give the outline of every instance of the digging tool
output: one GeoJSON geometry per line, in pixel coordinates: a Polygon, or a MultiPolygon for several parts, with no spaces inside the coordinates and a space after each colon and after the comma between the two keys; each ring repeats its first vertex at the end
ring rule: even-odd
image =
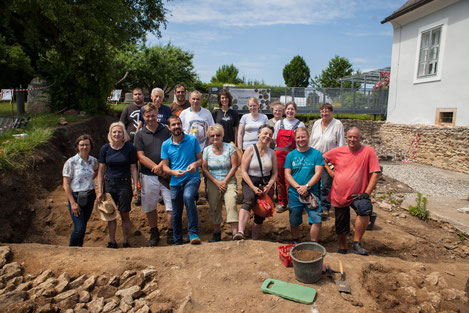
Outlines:
{"type": "Polygon", "coordinates": [[[345,275],[344,271],[343,270],[343,266],[341,261],[339,261],[340,276],[340,280],[335,280],[335,283],[339,291],[344,293],[351,294],[351,287],[348,281],[346,281],[344,277],[345,275]]]}

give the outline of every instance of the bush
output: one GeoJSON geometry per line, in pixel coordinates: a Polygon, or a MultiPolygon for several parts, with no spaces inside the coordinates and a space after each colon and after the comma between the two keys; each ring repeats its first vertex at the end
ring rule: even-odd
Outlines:
{"type": "Polygon", "coordinates": [[[422,197],[422,193],[418,193],[417,196],[416,200],[417,204],[416,206],[409,206],[409,213],[412,215],[417,217],[422,220],[426,221],[429,217],[430,213],[427,209],[426,207],[427,203],[427,199],[426,197],[422,197]]]}

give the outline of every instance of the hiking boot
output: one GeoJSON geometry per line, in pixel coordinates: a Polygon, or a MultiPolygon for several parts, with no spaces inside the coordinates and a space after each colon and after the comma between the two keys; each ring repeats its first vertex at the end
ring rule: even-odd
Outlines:
{"type": "Polygon", "coordinates": [[[347,254],[347,249],[338,249],[338,253],[341,254],[347,254]]]}
{"type": "Polygon", "coordinates": [[[360,242],[353,242],[351,250],[351,252],[356,254],[363,255],[368,255],[368,251],[362,247],[360,242]]]}
{"type": "Polygon", "coordinates": [[[131,246],[128,242],[124,242],[122,246],[124,248],[130,248],[131,246]]]}
{"type": "Polygon", "coordinates": [[[173,229],[168,229],[166,236],[166,241],[168,245],[172,245],[174,244],[173,229]]]}
{"type": "Polygon", "coordinates": [[[115,243],[111,242],[108,242],[107,247],[108,248],[117,249],[118,247],[117,243],[113,242],[115,243]]]}
{"type": "Polygon", "coordinates": [[[221,241],[221,233],[219,232],[214,232],[211,239],[209,241],[210,243],[217,242],[221,241]]]}
{"type": "Polygon", "coordinates": [[[288,210],[288,209],[285,205],[281,204],[279,204],[276,208],[276,212],[278,213],[282,213],[288,210]]]}
{"type": "Polygon", "coordinates": [[[150,238],[147,244],[148,247],[152,247],[157,246],[158,243],[160,238],[159,232],[157,227],[154,227],[150,229],[150,238]]]}
{"type": "Polygon", "coordinates": [[[196,234],[189,234],[190,243],[194,245],[200,244],[201,242],[200,237],[196,234]]]}
{"type": "Polygon", "coordinates": [[[233,240],[243,240],[244,238],[244,234],[241,232],[237,232],[237,233],[233,235],[233,240]]]}

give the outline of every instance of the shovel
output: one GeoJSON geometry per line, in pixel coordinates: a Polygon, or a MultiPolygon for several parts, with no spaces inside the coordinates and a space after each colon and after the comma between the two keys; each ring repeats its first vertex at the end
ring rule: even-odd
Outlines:
{"type": "Polygon", "coordinates": [[[344,280],[344,278],[345,274],[343,270],[343,266],[341,261],[339,261],[340,275],[340,280],[335,280],[335,283],[339,291],[344,293],[351,294],[351,287],[348,281],[344,280]]]}

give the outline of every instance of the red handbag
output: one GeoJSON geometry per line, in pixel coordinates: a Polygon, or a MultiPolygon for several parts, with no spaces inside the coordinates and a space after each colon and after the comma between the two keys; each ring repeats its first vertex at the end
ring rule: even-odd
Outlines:
{"type": "Polygon", "coordinates": [[[273,216],[274,208],[274,204],[271,198],[266,194],[262,194],[261,196],[257,197],[256,202],[254,205],[253,210],[255,214],[259,216],[264,218],[273,216]]]}

